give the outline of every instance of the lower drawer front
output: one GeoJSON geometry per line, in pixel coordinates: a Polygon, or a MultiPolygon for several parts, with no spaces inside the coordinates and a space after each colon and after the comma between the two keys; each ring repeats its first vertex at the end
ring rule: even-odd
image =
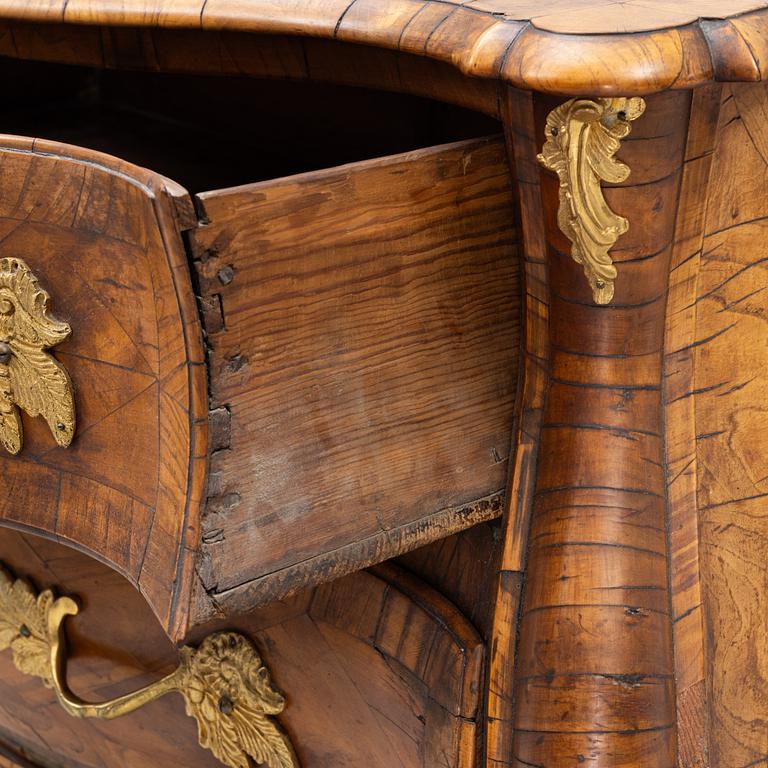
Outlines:
{"type": "MultiPolygon", "coordinates": [[[[275,685],[286,693],[287,706],[279,721],[290,736],[302,768],[338,766],[382,768],[433,768],[437,765],[466,768],[472,765],[484,648],[474,628],[442,597],[393,565],[377,571],[357,573],[261,611],[227,622],[227,628],[241,631],[253,639],[270,668],[275,685]]],[[[70,658],[68,676],[72,690],[88,700],[99,701],[130,692],[172,670],[176,663],[176,653],[140,596],[126,581],[106,567],[60,545],[14,531],[0,530],[0,558],[15,574],[34,582],[38,588],[56,587],[56,592],[80,596],[83,610],[66,624],[70,658]]],[[[182,697],[173,694],[113,721],[72,719],[59,705],[53,692],[37,679],[19,674],[8,651],[0,653],[0,744],[39,765],[73,768],[164,768],[177,765],[189,768],[214,768],[221,764],[198,745],[196,723],[185,715],[182,697]]]]}

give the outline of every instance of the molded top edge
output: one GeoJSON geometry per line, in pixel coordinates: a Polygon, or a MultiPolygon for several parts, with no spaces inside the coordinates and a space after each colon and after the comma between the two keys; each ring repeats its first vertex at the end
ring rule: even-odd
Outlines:
{"type": "Polygon", "coordinates": [[[501,80],[519,88],[562,94],[603,95],[631,95],[694,87],[710,81],[758,81],[768,76],[768,0],[700,0],[690,3],[656,0],[501,0],[307,0],[0,0],[0,19],[31,22],[240,31],[268,34],[322,37],[413,53],[449,62],[468,75],[501,80]]]}

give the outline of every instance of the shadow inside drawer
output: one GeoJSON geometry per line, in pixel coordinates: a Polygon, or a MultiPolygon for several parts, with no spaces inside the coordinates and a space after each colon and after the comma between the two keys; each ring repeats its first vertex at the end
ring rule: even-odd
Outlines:
{"type": "Polygon", "coordinates": [[[276,81],[253,78],[103,70],[0,58],[0,67],[7,90],[0,113],[1,133],[33,136],[99,150],[162,173],[194,192],[263,180],[498,132],[500,123],[482,114],[429,99],[362,88],[311,82],[276,81]]]}

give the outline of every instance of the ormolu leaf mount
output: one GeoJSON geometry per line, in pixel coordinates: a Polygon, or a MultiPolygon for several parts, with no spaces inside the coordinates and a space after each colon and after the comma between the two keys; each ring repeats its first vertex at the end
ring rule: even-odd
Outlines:
{"type": "Polygon", "coordinates": [[[645,101],[638,97],[627,98],[572,99],[550,112],[546,124],[546,141],[538,160],[546,168],[557,173],[560,181],[558,220],[559,227],[572,244],[571,254],[573,259],[582,266],[593,293],[594,302],[601,305],[611,303],[617,271],[609,252],[621,235],[628,231],[629,221],[611,210],[604,197],[601,182],[620,183],[628,178],[631,168],[614,158],[621,141],[631,130],[630,123],[640,117],[645,109],[645,101]]]}
{"type": "Polygon", "coordinates": [[[77,602],[68,597],[55,598],[50,589],[37,594],[27,582],[14,579],[0,566],[0,651],[11,649],[16,667],[23,673],[41,678],[45,685],[53,689],[62,707],[73,717],[109,720],[132,713],[146,704],[174,691],[184,696],[187,714],[197,721],[200,744],[211,751],[219,761],[232,768],[251,768],[252,762],[272,768],[298,768],[299,763],[289,740],[273,719],[285,709],[285,699],[272,686],[269,673],[253,645],[242,635],[231,632],[212,634],[196,649],[185,647],[180,650],[180,664],[173,673],[138,691],[101,703],[88,703],[78,698],[69,690],[66,680],[66,647],[64,633],[65,618],[78,614],[77,602]]]}
{"type": "Polygon", "coordinates": [[[58,445],[65,447],[70,445],[75,433],[75,410],[72,384],[65,368],[46,351],[69,337],[71,329],[67,323],[56,320],[49,315],[48,308],[49,297],[27,265],[20,258],[0,258],[0,442],[11,454],[19,454],[24,442],[19,408],[32,417],[42,416],[48,424],[58,445]]]}

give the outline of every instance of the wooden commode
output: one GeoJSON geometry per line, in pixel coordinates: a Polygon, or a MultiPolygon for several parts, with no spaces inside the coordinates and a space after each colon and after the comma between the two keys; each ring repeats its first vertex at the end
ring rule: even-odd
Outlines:
{"type": "Polygon", "coordinates": [[[0,0],[0,73],[6,92],[0,112],[0,766],[52,768],[768,768],[768,16],[768,3],[751,0],[120,0],[0,0]]]}

